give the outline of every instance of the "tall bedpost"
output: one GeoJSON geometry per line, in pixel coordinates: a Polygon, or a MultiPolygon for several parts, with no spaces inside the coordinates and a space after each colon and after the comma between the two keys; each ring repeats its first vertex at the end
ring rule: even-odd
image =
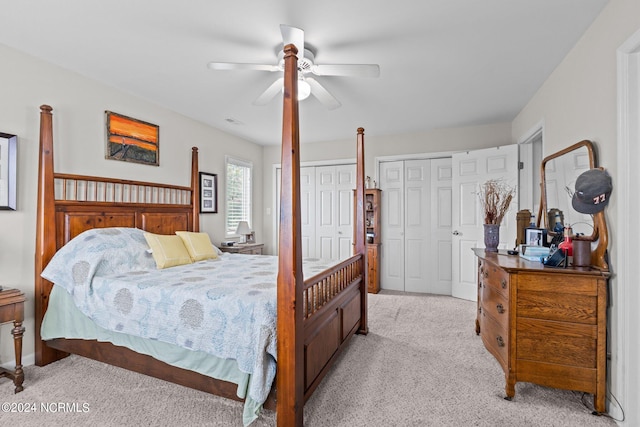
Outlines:
{"type": "Polygon", "coordinates": [[[277,393],[277,405],[276,409],[277,425],[281,427],[303,426],[304,388],[303,331],[303,304],[302,300],[303,286],[300,211],[300,181],[299,130],[297,88],[297,48],[290,44],[284,47],[284,82],[282,150],[281,163],[282,167],[279,242],[279,253],[277,287],[277,363],[276,387],[277,393]]]}
{"type": "Polygon", "coordinates": [[[356,253],[362,254],[362,261],[363,269],[362,280],[360,284],[361,292],[361,318],[358,333],[363,334],[368,334],[367,303],[367,286],[368,282],[367,251],[365,236],[365,227],[364,184],[365,179],[364,164],[365,160],[364,151],[364,128],[360,127],[357,130],[357,159],[356,182],[356,224],[355,249],[356,253]]]}
{"type": "Polygon", "coordinates": [[[191,179],[192,201],[192,231],[198,232],[200,223],[199,220],[200,196],[199,176],[198,153],[198,147],[192,147],[191,179]]]}
{"type": "Polygon", "coordinates": [[[57,235],[56,230],[54,198],[55,194],[53,177],[54,173],[53,148],[52,107],[42,104],[40,116],[40,148],[37,202],[37,217],[35,251],[35,330],[35,362],[37,366],[42,366],[64,357],[65,353],[47,347],[41,339],[40,331],[43,315],[45,313],[52,284],[44,279],[40,275],[56,251],[56,241],[57,235]]]}

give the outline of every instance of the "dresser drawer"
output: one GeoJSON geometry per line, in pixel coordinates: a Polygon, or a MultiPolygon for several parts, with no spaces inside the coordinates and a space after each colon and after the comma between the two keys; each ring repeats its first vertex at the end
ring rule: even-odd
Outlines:
{"type": "Polygon", "coordinates": [[[481,299],[481,306],[482,312],[487,314],[499,323],[506,330],[509,325],[508,318],[509,320],[509,306],[508,299],[501,293],[493,287],[489,286],[485,286],[482,288],[481,299]]]}
{"type": "Polygon", "coordinates": [[[598,334],[597,327],[593,325],[552,321],[528,318],[517,318],[517,334],[516,353],[518,359],[542,363],[593,369],[597,368],[597,346],[598,334]]]}
{"type": "Polygon", "coordinates": [[[508,297],[509,293],[509,274],[502,269],[490,263],[483,262],[480,266],[480,279],[483,287],[490,287],[508,297]]]}
{"type": "Polygon", "coordinates": [[[507,367],[508,353],[508,344],[509,340],[508,329],[496,321],[490,316],[483,312],[480,317],[481,336],[486,348],[491,352],[506,371],[507,367]]]}
{"type": "Polygon", "coordinates": [[[597,296],[592,296],[580,295],[558,292],[543,292],[521,291],[519,289],[516,309],[518,317],[532,318],[574,323],[589,324],[595,325],[598,321],[598,301],[597,296]]]}

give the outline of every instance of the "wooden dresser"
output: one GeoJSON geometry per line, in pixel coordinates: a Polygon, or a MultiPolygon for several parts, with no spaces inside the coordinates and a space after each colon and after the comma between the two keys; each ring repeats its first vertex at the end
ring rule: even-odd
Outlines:
{"type": "Polygon", "coordinates": [[[557,388],[587,392],[594,395],[595,411],[605,413],[606,373],[607,286],[609,273],[593,269],[556,268],[546,267],[538,262],[527,261],[517,256],[486,252],[482,248],[473,250],[478,258],[478,309],[476,323],[476,333],[480,335],[487,350],[498,360],[505,374],[507,399],[514,398],[516,382],[521,381],[557,388]]]}

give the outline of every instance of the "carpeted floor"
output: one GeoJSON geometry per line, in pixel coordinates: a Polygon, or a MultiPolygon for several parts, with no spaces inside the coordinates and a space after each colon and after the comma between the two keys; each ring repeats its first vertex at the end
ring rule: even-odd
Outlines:
{"type": "MultiPolygon", "coordinates": [[[[591,415],[591,397],[577,392],[550,389],[526,383],[517,383],[514,401],[504,401],[504,376],[499,365],[487,351],[474,331],[476,303],[449,297],[383,292],[369,297],[369,335],[355,337],[305,407],[305,426],[457,426],[614,426],[615,422],[608,417],[591,415]]],[[[25,391],[14,396],[12,381],[0,378],[0,402],[15,403],[10,409],[23,409],[22,413],[0,412],[0,425],[27,426],[162,426],[166,425],[215,426],[242,426],[242,405],[238,403],[75,356],[41,368],[33,366],[26,367],[25,391]]],[[[275,413],[266,410],[251,427],[275,426],[275,413]]]]}

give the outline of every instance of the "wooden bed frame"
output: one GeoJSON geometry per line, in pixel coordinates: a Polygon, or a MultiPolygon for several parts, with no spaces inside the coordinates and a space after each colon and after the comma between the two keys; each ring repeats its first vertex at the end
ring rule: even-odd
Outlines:
{"type": "MultiPolygon", "coordinates": [[[[297,95],[297,51],[294,45],[286,45],[285,50],[282,151],[282,182],[279,235],[279,265],[277,285],[277,371],[275,385],[264,407],[277,410],[277,426],[301,426],[303,422],[303,407],[353,333],[367,334],[367,293],[364,218],[364,130],[359,128],[357,134],[357,175],[354,256],[324,272],[306,280],[302,276],[300,197],[299,121],[297,95]]],[[[57,250],[75,236],[87,229],[101,227],[134,227],[160,234],[172,234],[178,230],[199,231],[198,149],[192,148],[191,185],[187,187],[144,182],[54,173],[53,148],[52,107],[43,104],[41,111],[35,274],[36,364],[41,367],[72,353],[186,386],[237,400],[237,385],[171,366],[148,356],[109,343],[92,340],[67,339],[41,340],[40,329],[53,284],[43,279],[41,273],[57,250]]]]}

